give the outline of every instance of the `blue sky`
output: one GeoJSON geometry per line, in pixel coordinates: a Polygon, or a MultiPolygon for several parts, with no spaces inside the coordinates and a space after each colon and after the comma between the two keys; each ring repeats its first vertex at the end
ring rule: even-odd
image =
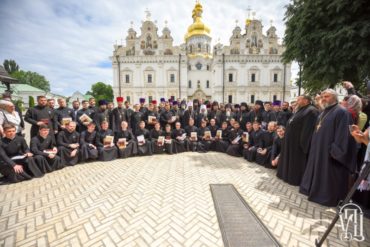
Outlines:
{"type": "MultiPolygon", "coordinates": [[[[183,43],[183,38],[188,26],[192,23],[191,13],[195,3],[193,0],[142,0],[132,1],[125,0],[93,1],[81,0],[77,1],[67,0],[0,0],[0,63],[5,59],[14,59],[19,64],[21,69],[34,71],[43,75],[50,81],[52,92],[69,96],[76,90],[84,93],[90,89],[92,84],[98,81],[112,84],[112,71],[109,57],[112,53],[114,44],[124,42],[131,20],[135,30],[140,34],[141,21],[145,19],[145,12],[147,8],[151,12],[152,20],[156,20],[159,33],[163,28],[166,19],[174,39],[174,46],[183,43]]],[[[246,9],[250,6],[256,13],[256,18],[262,20],[265,32],[270,25],[270,19],[276,27],[278,35],[282,38],[285,30],[283,19],[285,11],[284,6],[288,4],[290,0],[253,0],[249,1],[229,0],[218,1],[202,0],[204,22],[210,26],[214,45],[219,38],[222,44],[229,44],[229,38],[237,20],[239,25],[243,25],[247,13],[246,9]]],[[[292,72],[294,76],[297,70],[295,65],[292,72]]]]}

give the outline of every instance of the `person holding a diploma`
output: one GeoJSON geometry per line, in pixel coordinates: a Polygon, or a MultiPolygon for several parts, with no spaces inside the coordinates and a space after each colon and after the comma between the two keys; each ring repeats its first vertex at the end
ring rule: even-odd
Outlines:
{"type": "Polygon", "coordinates": [[[45,173],[49,171],[49,167],[45,159],[39,158],[34,158],[27,145],[25,139],[21,136],[16,135],[16,129],[14,125],[5,124],[3,127],[5,137],[2,138],[0,144],[0,171],[6,178],[7,182],[14,183],[19,182],[30,179],[33,177],[42,177],[45,173]]]}
{"type": "Polygon", "coordinates": [[[89,123],[91,123],[92,122],[87,120],[90,118],[90,120],[92,120],[92,111],[89,107],[89,103],[87,100],[83,100],[82,103],[82,107],[77,113],[76,121],[78,124],[78,128],[79,132],[81,133],[86,130],[89,123]],[[80,117],[84,115],[85,115],[82,119],[80,117]]]}
{"type": "Polygon", "coordinates": [[[83,131],[80,136],[80,158],[82,162],[85,162],[91,160],[96,160],[98,157],[98,153],[96,141],[97,134],[96,130],[96,126],[94,122],[90,122],[87,126],[87,130],[83,131]]]}
{"type": "Polygon", "coordinates": [[[48,172],[61,169],[65,167],[61,159],[57,154],[58,150],[57,151],[55,139],[53,134],[50,134],[50,130],[48,126],[46,125],[41,125],[39,130],[39,134],[31,139],[31,150],[37,159],[45,159],[48,164],[48,166],[46,166],[48,172]]]}
{"type": "Polygon", "coordinates": [[[165,147],[166,153],[171,154],[175,153],[174,152],[174,143],[172,137],[172,133],[171,126],[170,124],[166,124],[164,129],[163,134],[165,138],[165,147]]]}
{"type": "Polygon", "coordinates": [[[228,129],[228,124],[225,120],[217,131],[216,134],[214,141],[214,149],[217,153],[218,152],[226,153],[227,149],[229,146],[229,135],[230,131],[228,129]]]}
{"type": "Polygon", "coordinates": [[[261,145],[257,151],[256,156],[256,160],[255,160],[257,164],[265,166],[267,168],[271,168],[271,152],[274,141],[274,140],[276,136],[275,130],[276,132],[277,123],[273,121],[272,121],[268,123],[267,127],[267,131],[263,132],[261,139],[261,145]]]}
{"type": "Polygon", "coordinates": [[[137,130],[135,135],[136,135],[138,151],[138,155],[152,155],[152,145],[150,139],[150,133],[145,127],[145,122],[143,121],[142,120],[139,124],[139,129],[137,130]]]}
{"type": "Polygon", "coordinates": [[[118,149],[118,153],[120,158],[127,158],[131,156],[133,156],[137,154],[137,143],[134,135],[130,129],[128,129],[128,122],[124,121],[122,121],[121,126],[121,130],[114,133],[115,139],[114,137],[115,143],[118,149]]]}
{"type": "MultiPolygon", "coordinates": [[[[199,140],[198,142],[197,151],[202,152],[208,152],[210,149],[212,142],[212,137],[211,132],[207,126],[207,121],[203,119],[201,122],[200,128],[198,130],[198,136],[199,140]]],[[[213,119],[212,119],[213,121],[215,120],[213,119]]]]}
{"type": "Polygon", "coordinates": [[[109,161],[113,160],[117,158],[117,148],[114,144],[114,134],[112,130],[108,128],[109,126],[109,122],[105,120],[104,119],[101,123],[100,130],[97,132],[96,143],[99,155],[99,160],[102,161],[109,161]]]}
{"type": "Polygon", "coordinates": [[[253,131],[250,136],[248,145],[244,148],[243,153],[244,158],[248,160],[250,162],[254,162],[256,158],[257,152],[262,150],[262,138],[264,134],[264,132],[261,128],[261,124],[257,121],[253,122],[253,131]]]}
{"type": "Polygon", "coordinates": [[[185,127],[185,130],[187,137],[189,145],[189,149],[194,152],[195,151],[196,151],[198,143],[198,129],[195,125],[194,127],[195,122],[193,118],[190,118],[189,121],[188,126],[185,127]]]}
{"type": "Polygon", "coordinates": [[[57,142],[59,154],[62,160],[63,165],[72,166],[77,164],[79,160],[79,145],[80,135],[76,130],[76,122],[73,122],[73,121],[68,124],[64,130],[58,133],[57,142]]]}
{"type": "Polygon", "coordinates": [[[154,154],[160,154],[164,153],[165,149],[164,136],[164,132],[161,130],[159,122],[157,122],[154,126],[154,130],[153,128],[150,132],[150,140],[152,144],[152,149],[154,154]]]}
{"type": "Polygon", "coordinates": [[[65,129],[67,124],[74,119],[73,111],[71,108],[67,107],[66,101],[64,98],[60,98],[58,99],[58,103],[59,107],[58,108],[54,110],[57,124],[58,128],[58,131],[64,130],[65,129]]]}
{"type": "Polygon", "coordinates": [[[231,129],[229,136],[229,141],[230,143],[227,149],[226,153],[232,156],[241,157],[242,143],[241,139],[242,137],[243,131],[240,127],[240,126],[239,122],[235,121],[233,125],[233,129],[231,129]]]}
{"type": "Polygon", "coordinates": [[[29,108],[25,115],[25,121],[31,124],[30,137],[31,138],[32,138],[37,135],[39,130],[39,126],[44,125],[48,125],[51,131],[52,132],[56,131],[56,121],[55,123],[56,118],[54,116],[54,110],[48,107],[47,104],[47,100],[45,96],[38,96],[37,99],[38,105],[32,108],[29,108]]]}
{"type": "Polygon", "coordinates": [[[174,151],[175,153],[179,153],[189,151],[189,144],[187,138],[186,140],[186,135],[187,135],[184,129],[181,128],[181,123],[176,121],[175,128],[172,132],[172,137],[174,145],[174,151]]]}

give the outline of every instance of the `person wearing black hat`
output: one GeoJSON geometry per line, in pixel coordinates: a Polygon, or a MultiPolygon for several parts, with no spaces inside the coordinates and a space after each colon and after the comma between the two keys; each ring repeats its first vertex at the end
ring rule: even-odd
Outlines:
{"type": "Polygon", "coordinates": [[[114,143],[114,135],[113,130],[109,129],[109,125],[108,121],[104,120],[101,123],[101,127],[99,131],[97,131],[96,144],[99,154],[99,160],[102,161],[109,161],[113,160],[117,158],[118,152],[117,148],[114,143]]]}
{"type": "Polygon", "coordinates": [[[109,103],[105,100],[99,100],[99,109],[94,113],[93,117],[93,121],[95,122],[97,130],[98,132],[101,128],[101,125],[103,121],[107,121],[109,125],[110,120],[109,117],[109,113],[107,109],[107,104],[109,103]]]}
{"type": "Polygon", "coordinates": [[[146,114],[148,110],[146,106],[145,108],[145,98],[140,98],[140,112],[141,112],[145,115],[146,114]]]}
{"type": "Polygon", "coordinates": [[[225,121],[229,123],[232,118],[233,120],[234,116],[234,112],[233,114],[231,104],[226,104],[225,106],[225,110],[222,114],[221,119],[223,123],[225,121]]]}
{"type": "Polygon", "coordinates": [[[259,100],[257,100],[253,108],[250,112],[250,118],[249,122],[253,123],[253,122],[257,121],[261,123],[262,123],[262,118],[263,106],[263,102],[259,100]]]}
{"type": "Polygon", "coordinates": [[[250,122],[250,113],[249,108],[246,102],[242,102],[240,105],[240,118],[237,120],[240,121],[241,128],[245,131],[246,131],[246,123],[249,122],[250,122]]]}
{"type": "Polygon", "coordinates": [[[235,104],[233,107],[232,111],[234,115],[234,118],[237,120],[235,121],[240,121],[241,113],[240,109],[240,105],[239,104],[235,104]]]}

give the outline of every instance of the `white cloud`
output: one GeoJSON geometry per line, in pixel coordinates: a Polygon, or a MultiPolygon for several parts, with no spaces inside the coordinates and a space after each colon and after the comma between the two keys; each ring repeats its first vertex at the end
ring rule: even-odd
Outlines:
{"type": "MultiPolygon", "coordinates": [[[[22,69],[35,71],[45,76],[51,83],[51,88],[54,92],[65,95],[70,95],[75,91],[85,92],[89,90],[92,84],[98,81],[112,83],[112,70],[103,66],[111,56],[115,39],[119,43],[125,39],[131,21],[133,21],[135,30],[140,33],[141,21],[146,17],[144,12],[147,7],[151,11],[152,19],[158,21],[158,33],[162,31],[166,19],[174,39],[175,46],[182,43],[188,26],[192,23],[191,14],[195,1],[167,0],[157,1],[151,0],[127,1],[89,1],[85,0],[79,1],[68,0],[62,1],[32,0],[34,1],[21,0],[17,1],[6,0],[0,2],[0,61],[7,59],[15,59],[22,69]]],[[[283,37],[284,29],[283,17],[285,12],[284,5],[288,4],[289,0],[271,1],[264,0],[240,1],[225,0],[217,2],[209,0],[202,0],[204,21],[211,29],[211,34],[214,42],[219,38],[223,44],[228,44],[231,33],[237,19],[239,25],[243,27],[247,12],[248,4],[255,11],[257,19],[262,19],[265,32],[270,25],[270,18],[274,21],[279,36],[283,37]]]]}

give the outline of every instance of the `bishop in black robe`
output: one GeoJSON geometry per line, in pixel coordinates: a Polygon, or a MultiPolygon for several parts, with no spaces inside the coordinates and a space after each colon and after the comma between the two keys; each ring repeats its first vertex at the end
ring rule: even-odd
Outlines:
{"type": "MultiPolygon", "coordinates": [[[[315,131],[312,137],[311,148],[309,153],[307,165],[300,187],[300,192],[308,196],[308,200],[327,206],[332,207],[337,206],[339,201],[345,198],[348,191],[349,175],[354,172],[356,168],[356,156],[354,150],[356,150],[356,145],[353,145],[352,138],[350,135],[348,126],[353,123],[347,110],[336,103],[325,108],[317,120],[315,131]]],[[[322,94],[325,96],[325,92],[322,94]]]]}
{"type": "Polygon", "coordinates": [[[307,158],[310,146],[311,138],[318,115],[318,111],[313,105],[302,105],[294,115],[289,120],[287,124],[281,152],[278,164],[277,177],[292,185],[300,185],[306,166],[307,158]]]}

